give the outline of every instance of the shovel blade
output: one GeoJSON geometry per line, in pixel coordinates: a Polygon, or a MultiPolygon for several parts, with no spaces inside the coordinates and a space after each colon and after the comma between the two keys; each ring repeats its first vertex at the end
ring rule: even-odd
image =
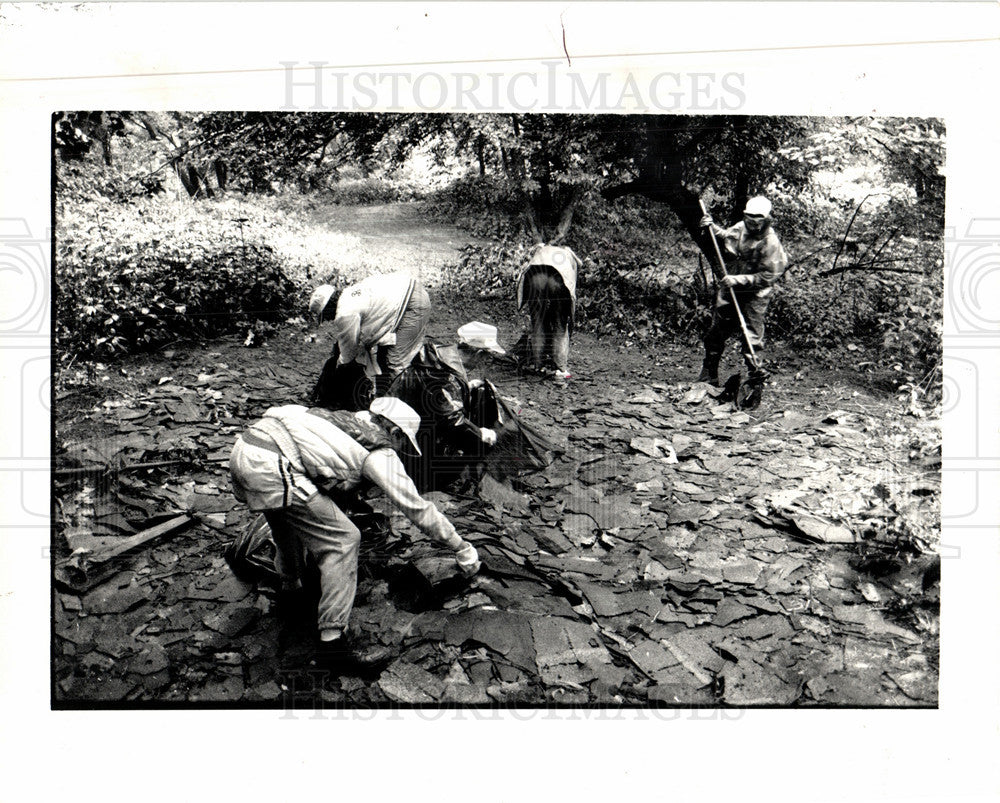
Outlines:
{"type": "Polygon", "coordinates": [[[723,386],[722,392],[717,397],[718,403],[734,402],[738,399],[741,388],[741,377],[739,372],[730,376],[726,381],[723,386]]]}
{"type": "Polygon", "coordinates": [[[736,399],[736,405],[737,409],[746,410],[752,410],[757,408],[761,404],[764,382],[767,376],[761,372],[752,372],[748,378],[746,383],[740,386],[736,399]]]}

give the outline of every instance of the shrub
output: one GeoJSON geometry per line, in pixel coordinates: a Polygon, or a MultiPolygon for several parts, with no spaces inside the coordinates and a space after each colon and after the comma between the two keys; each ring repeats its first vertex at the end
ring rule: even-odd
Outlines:
{"type": "Polygon", "coordinates": [[[256,323],[282,320],[301,304],[299,288],[286,274],[270,245],[251,239],[244,243],[225,228],[236,222],[214,219],[202,208],[191,205],[165,207],[150,203],[115,207],[81,206],[61,210],[57,234],[56,292],[55,297],[56,341],[61,360],[77,357],[103,359],[150,349],[182,337],[216,336],[252,327],[256,323]]]}
{"type": "Polygon", "coordinates": [[[330,184],[328,189],[321,196],[324,202],[348,205],[371,205],[413,200],[420,196],[417,188],[406,182],[377,177],[366,177],[364,178],[342,179],[330,184]]]}

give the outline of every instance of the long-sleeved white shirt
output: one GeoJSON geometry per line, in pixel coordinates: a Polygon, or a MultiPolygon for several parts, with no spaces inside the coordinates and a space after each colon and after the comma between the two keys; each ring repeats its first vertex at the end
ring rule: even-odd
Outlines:
{"type": "Polygon", "coordinates": [[[369,451],[333,424],[300,405],[286,405],[268,409],[264,415],[265,426],[252,425],[237,442],[230,460],[235,495],[255,511],[285,507],[295,502],[303,503],[319,492],[318,486],[328,489],[349,490],[358,486],[364,479],[374,483],[405,516],[430,537],[455,550],[463,543],[454,527],[433,504],[421,497],[396,453],[391,448],[379,448],[369,451]],[[297,453],[289,455],[292,446],[280,433],[277,438],[268,433],[276,421],[288,435],[297,453]]]}
{"type": "Polygon", "coordinates": [[[553,268],[561,277],[570,295],[572,304],[571,311],[575,315],[577,277],[579,269],[583,264],[579,257],[568,247],[542,244],[536,247],[532,253],[528,263],[521,271],[518,277],[516,286],[517,302],[519,310],[525,305],[524,288],[524,280],[528,270],[533,266],[548,266],[553,268]]]}
{"type": "Polygon", "coordinates": [[[338,300],[333,326],[334,336],[340,347],[340,364],[347,364],[356,360],[375,373],[374,350],[385,337],[395,332],[416,286],[416,280],[407,274],[396,273],[371,276],[345,289],[338,300]]]}

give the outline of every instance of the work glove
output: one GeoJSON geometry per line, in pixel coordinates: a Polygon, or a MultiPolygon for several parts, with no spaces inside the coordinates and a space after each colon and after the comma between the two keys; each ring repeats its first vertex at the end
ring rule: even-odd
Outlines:
{"type": "Polygon", "coordinates": [[[720,282],[722,287],[727,288],[727,287],[748,286],[752,285],[753,281],[753,275],[743,274],[738,274],[734,275],[728,275],[722,278],[720,282]]]}
{"type": "Polygon", "coordinates": [[[459,568],[465,576],[473,576],[480,570],[481,564],[475,547],[467,541],[463,541],[461,546],[456,552],[456,558],[459,568]]]}
{"type": "Polygon", "coordinates": [[[700,227],[705,228],[712,226],[714,222],[710,214],[705,213],[701,219],[699,225],[700,227]]]}
{"type": "Polygon", "coordinates": [[[480,434],[481,441],[488,446],[492,446],[496,444],[497,440],[497,434],[495,430],[481,427],[480,434]]]}

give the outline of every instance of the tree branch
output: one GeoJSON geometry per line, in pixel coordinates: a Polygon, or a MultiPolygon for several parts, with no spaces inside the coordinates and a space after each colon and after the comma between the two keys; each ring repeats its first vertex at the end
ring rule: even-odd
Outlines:
{"type": "Polygon", "coordinates": [[[925,271],[918,269],[896,268],[886,267],[879,268],[872,265],[877,264],[884,264],[890,262],[900,260],[884,260],[879,263],[852,264],[844,265],[838,268],[832,268],[819,274],[820,277],[828,277],[833,275],[855,270],[864,270],[870,272],[884,272],[914,274],[918,274],[923,275],[925,271]]]}
{"type": "Polygon", "coordinates": [[[577,185],[573,187],[571,197],[561,212],[554,236],[550,242],[554,245],[561,244],[568,234],[570,229],[575,211],[584,194],[583,186],[577,185]]]}

